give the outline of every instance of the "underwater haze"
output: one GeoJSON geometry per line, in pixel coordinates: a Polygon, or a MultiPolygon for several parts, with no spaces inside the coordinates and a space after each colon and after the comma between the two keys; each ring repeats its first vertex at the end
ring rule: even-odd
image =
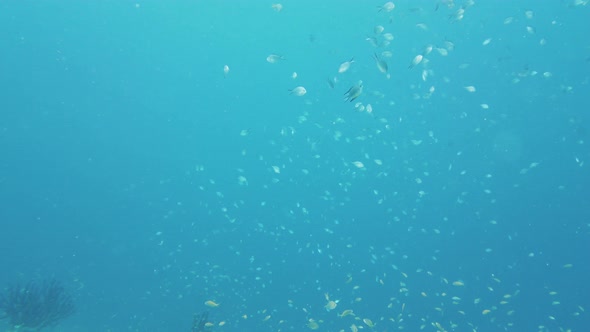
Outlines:
{"type": "MultiPolygon", "coordinates": [[[[223,0],[139,1],[57,1],[0,1],[0,291],[30,280],[58,279],[73,298],[76,312],[46,331],[439,331],[587,331],[590,323],[590,39],[589,0],[464,0],[400,1],[336,0],[235,1],[223,0]]],[[[8,319],[0,319],[0,331],[13,330],[8,319]]]]}

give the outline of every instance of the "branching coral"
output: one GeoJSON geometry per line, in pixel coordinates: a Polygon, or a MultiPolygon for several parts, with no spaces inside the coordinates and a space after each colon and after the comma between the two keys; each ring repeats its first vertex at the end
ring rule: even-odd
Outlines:
{"type": "Polygon", "coordinates": [[[19,328],[27,330],[39,331],[44,328],[54,326],[67,317],[74,313],[75,307],[71,296],[59,282],[55,280],[47,280],[42,282],[38,281],[31,281],[23,285],[17,284],[6,288],[0,295],[0,319],[8,319],[9,324],[14,328],[19,328]]]}

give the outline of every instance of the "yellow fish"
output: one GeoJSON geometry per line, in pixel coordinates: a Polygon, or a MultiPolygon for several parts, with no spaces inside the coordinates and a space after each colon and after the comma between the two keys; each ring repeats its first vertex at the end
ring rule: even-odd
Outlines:
{"type": "Polygon", "coordinates": [[[219,305],[219,304],[211,300],[209,300],[204,303],[206,306],[214,308],[214,307],[218,307],[219,305]]]}

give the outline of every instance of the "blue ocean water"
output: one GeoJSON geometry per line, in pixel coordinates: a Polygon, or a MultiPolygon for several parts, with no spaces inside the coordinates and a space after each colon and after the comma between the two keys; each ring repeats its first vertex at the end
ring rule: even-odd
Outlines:
{"type": "MultiPolygon", "coordinates": [[[[16,283],[49,278],[60,280],[73,297],[78,310],[52,331],[193,331],[193,316],[208,312],[209,331],[394,331],[588,331],[590,303],[590,184],[589,161],[590,7],[586,1],[398,1],[392,9],[381,1],[283,1],[279,7],[267,1],[0,1],[0,290],[16,283]],[[345,93],[360,80],[363,92],[354,102],[344,102],[345,93]],[[379,71],[374,56],[387,63],[387,73],[379,71]],[[339,66],[353,57],[349,70],[339,73],[339,66]],[[306,88],[303,96],[288,92],[298,86],[306,88]],[[268,55],[279,55],[279,61],[267,61],[268,55]],[[418,54],[423,60],[411,66],[418,54]]],[[[7,320],[0,320],[0,330],[10,330],[7,320]]]]}

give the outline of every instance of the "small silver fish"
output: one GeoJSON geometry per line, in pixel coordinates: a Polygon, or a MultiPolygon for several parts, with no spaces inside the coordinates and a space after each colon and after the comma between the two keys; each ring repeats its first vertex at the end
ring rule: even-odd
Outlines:
{"type": "Polygon", "coordinates": [[[271,55],[267,56],[266,61],[270,63],[274,64],[280,61],[286,59],[283,56],[275,54],[269,54],[271,55]]]}
{"type": "Polygon", "coordinates": [[[351,60],[344,62],[339,66],[338,73],[343,73],[347,71],[350,67],[353,62],[354,62],[354,58],[351,58],[351,60]]]}
{"type": "Polygon", "coordinates": [[[384,10],[385,12],[389,12],[393,10],[395,8],[395,4],[393,2],[389,1],[390,2],[387,2],[383,5],[382,6],[378,6],[379,10],[377,11],[380,12],[384,10]]]}
{"type": "Polygon", "coordinates": [[[307,93],[306,89],[302,86],[298,86],[291,90],[289,90],[290,94],[292,94],[296,96],[302,96],[306,94],[307,93]]]}
{"type": "Polygon", "coordinates": [[[387,64],[384,60],[380,59],[376,53],[374,53],[374,56],[373,56],[376,62],[377,68],[383,73],[387,73],[388,69],[388,65],[387,64]]]}
{"type": "Polygon", "coordinates": [[[347,101],[351,102],[353,101],[362,94],[363,87],[363,83],[364,82],[360,81],[355,85],[354,85],[344,94],[345,96],[344,100],[347,101]]]}

